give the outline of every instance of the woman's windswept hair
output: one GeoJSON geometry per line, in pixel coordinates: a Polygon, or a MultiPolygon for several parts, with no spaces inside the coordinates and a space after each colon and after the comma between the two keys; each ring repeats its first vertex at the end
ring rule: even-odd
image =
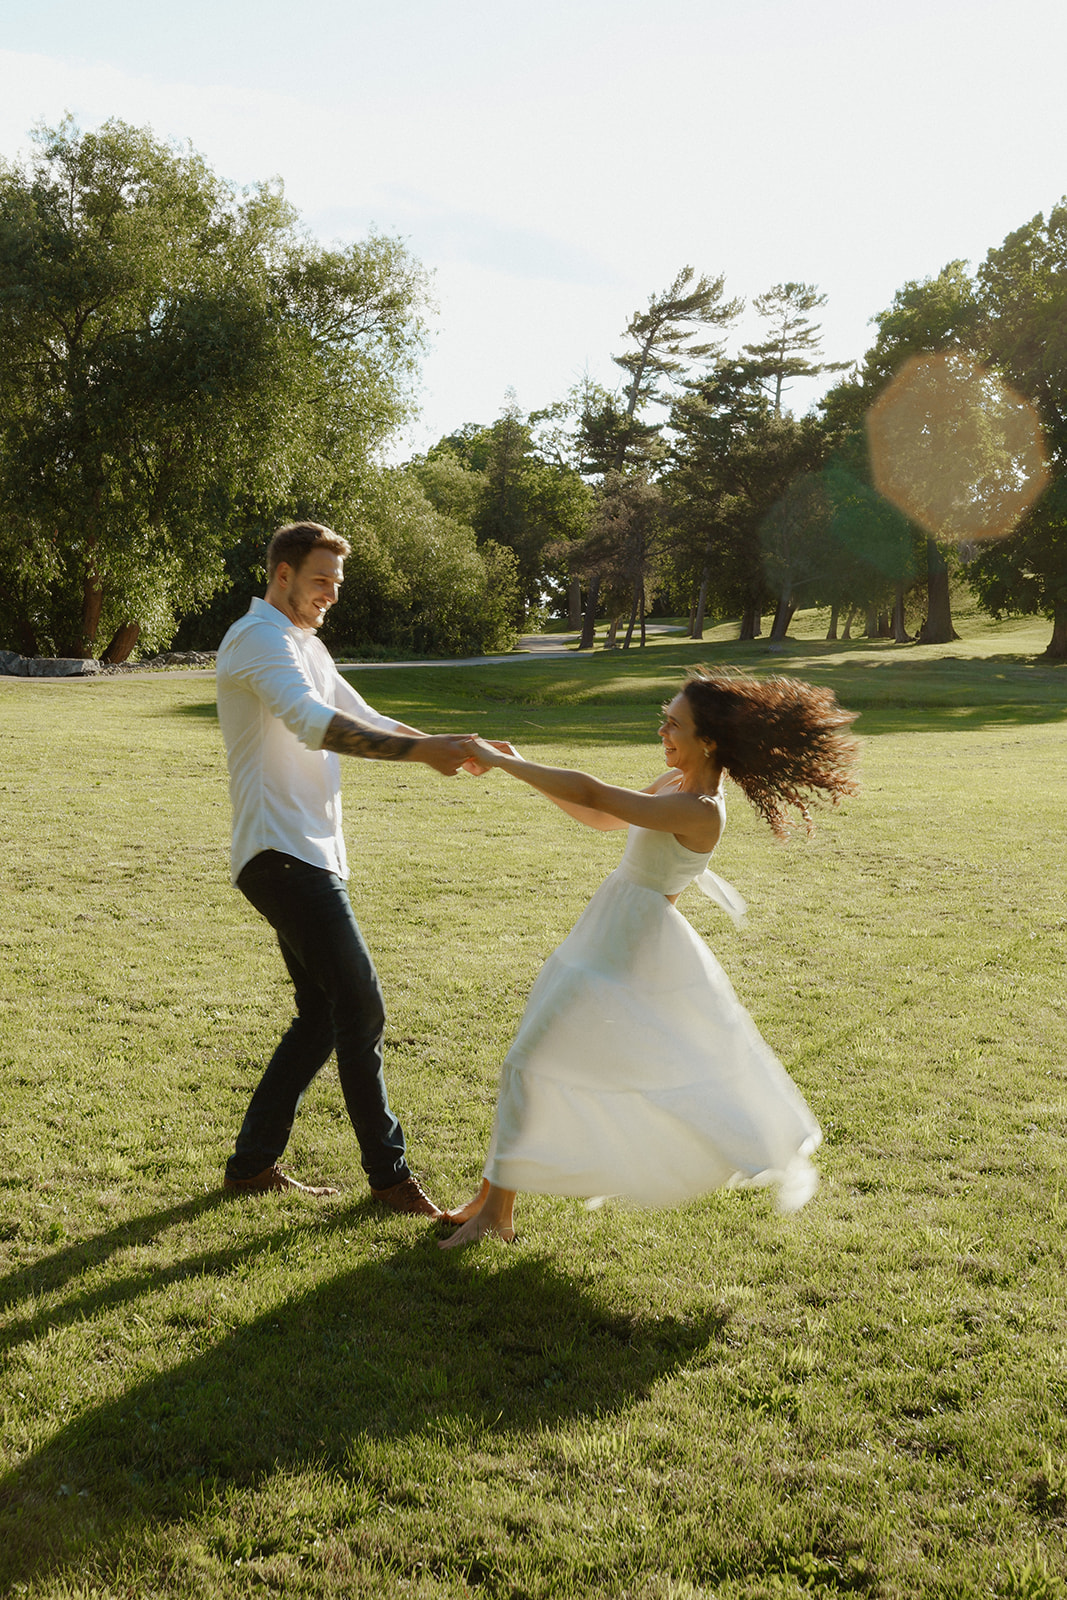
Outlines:
{"type": "Polygon", "coordinates": [[[788,837],[791,824],[789,808],[794,806],[811,830],[809,800],[824,798],[835,804],[841,796],[856,793],[858,785],[851,773],[858,755],[858,742],[846,732],[857,714],[840,707],[832,690],[780,675],[760,679],[739,670],[698,668],[691,672],[683,686],[698,736],[715,741],[718,761],[779,838],[788,837]]]}

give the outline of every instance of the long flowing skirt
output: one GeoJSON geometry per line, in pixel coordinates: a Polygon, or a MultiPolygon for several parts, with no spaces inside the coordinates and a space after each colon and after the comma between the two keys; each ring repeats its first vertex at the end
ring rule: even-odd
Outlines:
{"type": "Polygon", "coordinates": [[[723,1186],[775,1184],[779,1210],[794,1211],[810,1197],[819,1181],[809,1158],[821,1140],[820,1127],[797,1089],[744,1010],[720,965],[687,920],[664,896],[615,872],[601,886],[570,934],[542,966],[504,1066],[485,1176],[504,1189],[592,1198],[616,1195],[642,1206],[673,1206],[723,1186]]]}

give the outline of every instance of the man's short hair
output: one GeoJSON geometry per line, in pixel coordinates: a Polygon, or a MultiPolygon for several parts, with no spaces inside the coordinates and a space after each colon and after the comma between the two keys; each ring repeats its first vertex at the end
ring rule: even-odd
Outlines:
{"type": "Polygon", "coordinates": [[[350,546],[347,540],[323,525],[312,522],[298,522],[282,526],[273,535],[267,548],[267,581],[271,581],[279,564],[284,561],[297,573],[312,550],[324,548],[344,559],[350,554],[350,546]]]}

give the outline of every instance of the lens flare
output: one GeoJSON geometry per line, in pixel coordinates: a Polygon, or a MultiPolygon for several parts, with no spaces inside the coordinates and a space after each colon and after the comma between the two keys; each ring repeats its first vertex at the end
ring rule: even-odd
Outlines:
{"type": "Polygon", "coordinates": [[[1006,537],[1047,484],[1049,475],[1040,421],[1032,405],[988,369],[958,353],[915,356],[906,363],[870,409],[866,421],[874,485],[884,497],[936,539],[960,543],[1006,537]]]}

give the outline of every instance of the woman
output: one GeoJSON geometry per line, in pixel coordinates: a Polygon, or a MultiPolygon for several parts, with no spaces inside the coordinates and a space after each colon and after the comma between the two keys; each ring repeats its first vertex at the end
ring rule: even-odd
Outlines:
{"type": "Polygon", "coordinates": [[[446,1216],[461,1227],[440,1247],[457,1248],[489,1234],[514,1239],[513,1206],[517,1190],[591,1198],[617,1194],[643,1205],[674,1205],[724,1185],[776,1183],[780,1210],[795,1210],[813,1194],[818,1179],[809,1159],[822,1135],[808,1107],[740,1004],[719,964],[674,904],[692,880],[740,920],[745,905],[731,888],[704,869],[724,829],[723,774],[727,772],[780,838],[788,835],[790,806],[810,823],[805,797],[852,794],[856,744],[846,731],[853,718],[829,691],[793,680],[700,669],[665,708],[660,732],[667,769],[642,792],[609,785],[580,772],[540,766],[472,739],[471,757],[531,784],[576,819],[596,829],[630,828],[624,860],[599,889],[571,933],[543,965],[503,1069],[495,1121],[481,1189],[472,1202],[446,1216]]]}

